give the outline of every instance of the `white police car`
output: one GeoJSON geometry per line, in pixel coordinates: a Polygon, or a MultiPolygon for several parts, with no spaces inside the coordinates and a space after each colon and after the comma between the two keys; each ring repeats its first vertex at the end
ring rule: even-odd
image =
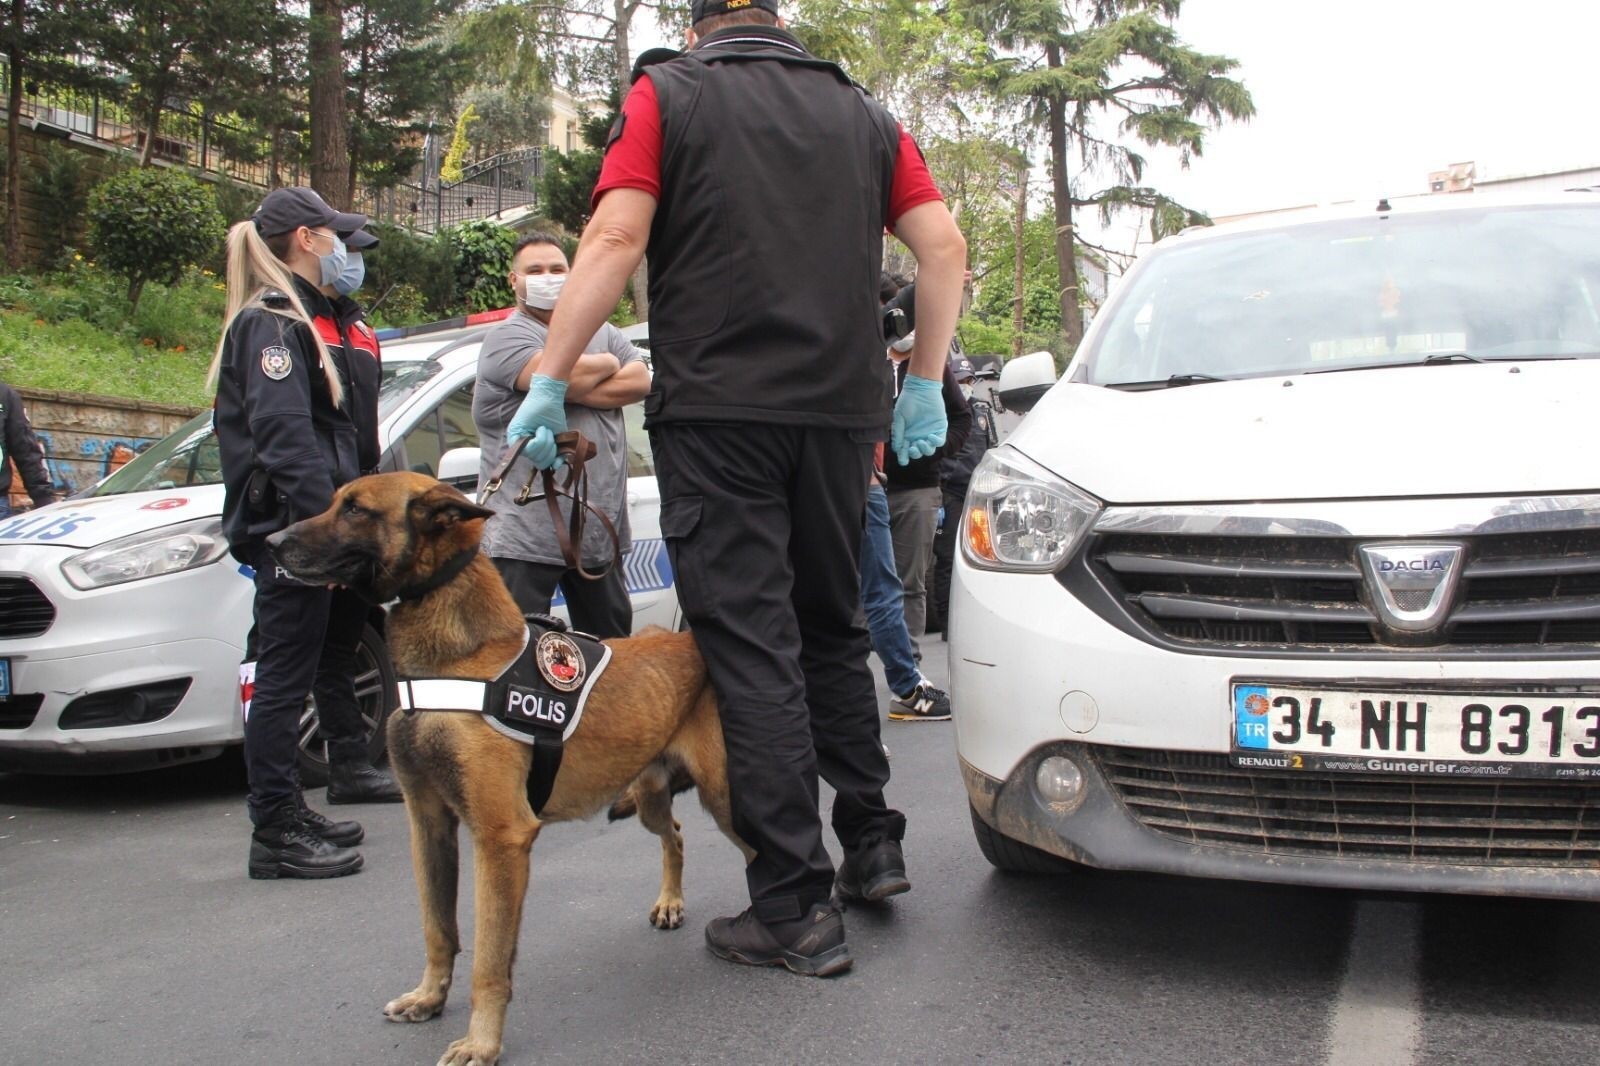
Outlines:
{"type": "MultiPolygon", "coordinates": [[[[211,757],[242,739],[237,670],[250,622],[253,585],[248,571],[229,555],[219,527],[223,492],[217,443],[205,412],[78,497],[0,521],[0,770],[65,773],[138,769],[211,757]]],[[[484,328],[449,330],[386,345],[379,403],[382,469],[425,471],[473,492],[478,468],[477,433],[470,413],[475,367],[484,328]]],[[[642,424],[642,405],[627,409],[630,450],[629,508],[635,546],[624,561],[637,626],[679,624],[676,596],[658,522],[659,499],[642,424]]],[[[393,704],[393,675],[382,641],[383,613],[375,608],[362,644],[357,687],[375,758],[383,752],[383,721],[393,704]]],[[[303,779],[316,784],[325,768],[326,755],[313,704],[309,704],[300,731],[303,779]]]]}
{"type": "MultiPolygon", "coordinates": [[[[952,589],[950,651],[957,748],[980,848],[999,867],[1041,869],[1067,859],[1093,866],[1319,885],[1600,898],[1600,482],[1593,435],[1593,399],[1600,389],[1600,202],[1589,192],[1512,203],[1483,196],[1423,198],[1265,218],[1168,237],[1143,255],[1094,322],[1063,377],[972,475],[952,589]]],[[[1000,395],[1026,396],[1003,372],[1000,395]]]]}

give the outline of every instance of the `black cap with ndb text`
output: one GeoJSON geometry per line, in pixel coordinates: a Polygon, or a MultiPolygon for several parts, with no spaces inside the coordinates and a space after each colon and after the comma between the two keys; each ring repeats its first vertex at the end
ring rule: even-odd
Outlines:
{"type": "Polygon", "coordinates": [[[353,233],[362,229],[369,220],[364,214],[334,211],[317,192],[307,187],[286,187],[270,191],[252,217],[257,230],[265,238],[293,231],[302,226],[310,228],[324,227],[339,233],[353,233]]]}
{"type": "Polygon", "coordinates": [[[703,19],[713,16],[755,9],[765,10],[775,15],[779,14],[777,0],[693,0],[691,7],[691,25],[703,19]]]}

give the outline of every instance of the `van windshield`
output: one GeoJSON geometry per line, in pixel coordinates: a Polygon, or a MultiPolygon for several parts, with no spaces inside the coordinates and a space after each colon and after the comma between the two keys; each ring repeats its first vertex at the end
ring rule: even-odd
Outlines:
{"type": "Polygon", "coordinates": [[[1415,364],[1545,358],[1590,358],[1600,355],[1600,214],[1599,204],[1447,211],[1408,217],[1361,217],[1157,248],[1114,303],[1085,361],[1087,382],[1112,386],[1194,384],[1214,380],[1415,364]]]}

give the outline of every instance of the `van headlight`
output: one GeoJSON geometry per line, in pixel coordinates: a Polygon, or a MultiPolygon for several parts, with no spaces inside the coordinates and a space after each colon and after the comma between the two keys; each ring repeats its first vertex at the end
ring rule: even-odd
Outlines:
{"type": "Polygon", "coordinates": [[[989,451],[973,474],[965,506],[960,540],[964,554],[969,563],[983,569],[1041,572],[1055,571],[1069,558],[1101,510],[1102,503],[1011,448],[1004,446],[989,451]]]}
{"type": "Polygon", "coordinates": [[[222,557],[228,549],[219,518],[210,518],[152,530],[110,542],[75,556],[62,563],[62,572],[76,589],[89,590],[152,577],[176,573],[206,565],[222,557]]]}

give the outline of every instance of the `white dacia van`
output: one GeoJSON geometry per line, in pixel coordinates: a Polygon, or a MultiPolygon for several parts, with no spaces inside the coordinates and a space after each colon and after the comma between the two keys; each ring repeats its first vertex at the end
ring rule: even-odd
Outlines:
{"type": "Polygon", "coordinates": [[[1313,884],[1592,898],[1600,895],[1600,454],[1594,430],[1600,394],[1600,193],[1581,192],[1511,203],[1478,194],[1372,202],[1190,231],[1159,242],[1120,283],[1059,380],[973,476],[952,592],[950,650],[958,752],[980,847],[1000,867],[1044,869],[1066,864],[1313,884]]]}

